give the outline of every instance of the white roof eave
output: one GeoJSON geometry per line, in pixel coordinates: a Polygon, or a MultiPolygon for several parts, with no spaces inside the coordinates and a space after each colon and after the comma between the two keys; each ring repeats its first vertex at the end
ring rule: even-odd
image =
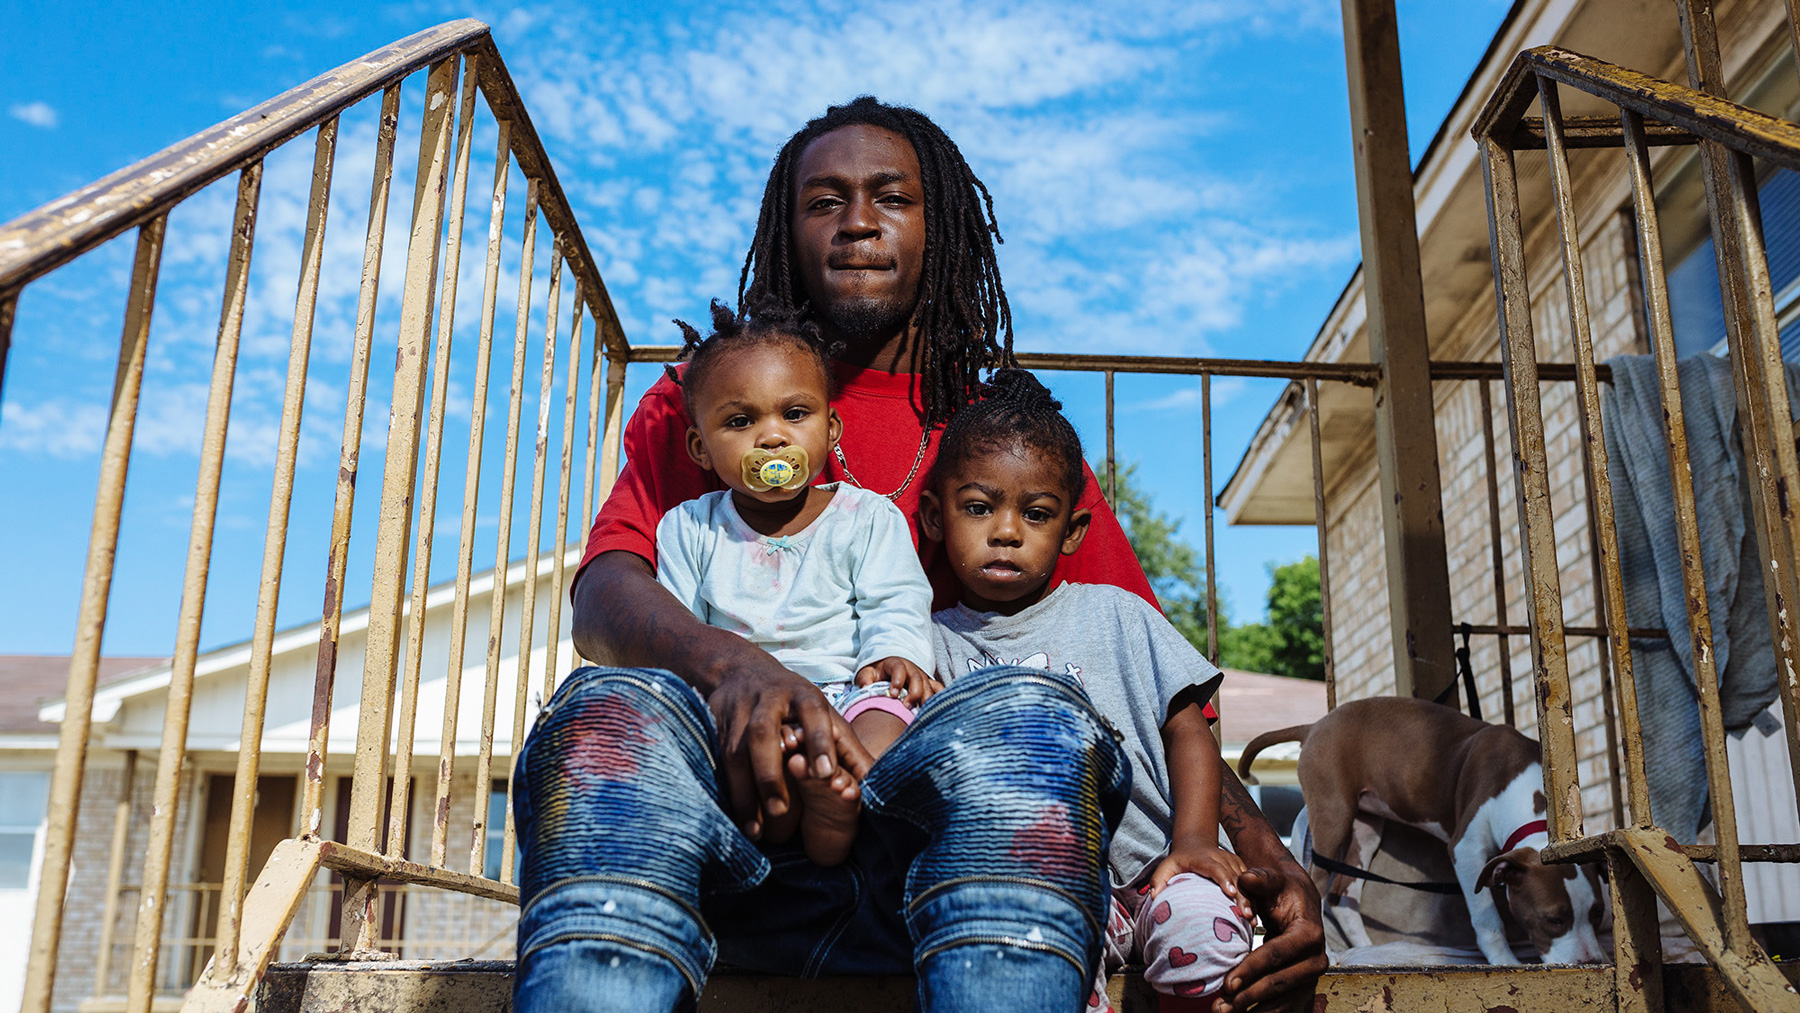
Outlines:
{"type": "MultiPolygon", "coordinates": [[[[171,680],[172,665],[164,664],[145,670],[140,674],[97,690],[90,721],[94,724],[108,724],[116,718],[126,700],[165,689],[171,680]]],[[[215,649],[198,657],[195,667],[196,679],[250,663],[251,643],[247,641],[215,649]]],[[[318,645],[322,619],[278,633],[271,646],[272,657],[318,645]]],[[[455,599],[455,581],[451,580],[427,590],[425,608],[429,611],[448,605],[455,599]]],[[[368,626],[369,610],[366,606],[344,615],[339,625],[339,636],[361,631],[368,626]]],[[[45,703],[38,712],[39,721],[61,724],[66,715],[66,700],[60,699],[45,703]]],[[[495,571],[490,570],[471,580],[468,594],[472,597],[492,591],[495,571]]],[[[526,563],[518,560],[507,567],[505,586],[509,589],[524,583],[526,563]]],[[[566,569],[578,565],[586,546],[579,543],[565,547],[563,561],[566,569]]],[[[553,552],[540,556],[536,577],[541,579],[554,573],[556,557],[553,552]]],[[[410,597],[402,608],[402,615],[410,614],[410,597]]]]}

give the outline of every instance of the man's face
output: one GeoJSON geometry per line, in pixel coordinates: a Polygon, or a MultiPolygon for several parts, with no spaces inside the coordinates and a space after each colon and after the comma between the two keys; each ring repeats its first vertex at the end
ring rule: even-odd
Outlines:
{"type": "Polygon", "coordinates": [[[898,334],[906,325],[917,302],[925,244],[924,197],[918,158],[910,143],[903,136],[879,127],[853,124],[815,138],[802,152],[797,165],[797,193],[791,225],[794,262],[808,297],[822,323],[851,340],[885,340],[898,334]]]}

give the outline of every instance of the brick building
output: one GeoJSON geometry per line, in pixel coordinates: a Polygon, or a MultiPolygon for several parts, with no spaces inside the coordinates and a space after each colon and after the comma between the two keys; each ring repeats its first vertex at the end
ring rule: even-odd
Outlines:
{"type": "MultiPolygon", "coordinates": [[[[1688,79],[1675,5],[1651,0],[1519,0],[1416,167],[1414,185],[1429,341],[1433,361],[1499,361],[1501,357],[1482,166],[1469,130],[1518,51],[1553,44],[1675,82],[1688,79]]],[[[1497,380],[1434,383],[1436,427],[1453,623],[1525,625],[1527,618],[1505,387],[1497,380]],[[1497,518],[1489,503],[1490,453],[1498,494],[1497,518]],[[1493,572],[1496,523],[1502,573],[1493,572]]],[[[1396,693],[1372,395],[1364,388],[1322,383],[1320,415],[1337,700],[1396,693]]],[[[1570,165],[1596,360],[1648,351],[1629,184],[1618,149],[1572,151],[1570,165]]],[[[1653,165],[1678,348],[1683,356],[1722,350],[1724,326],[1696,148],[1655,148],[1653,165]]],[[[1272,407],[1219,499],[1232,524],[1312,524],[1314,511],[1308,420],[1299,391],[1291,390],[1272,407]]],[[[1548,381],[1541,386],[1565,620],[1571,627],[1598,625],[1575,384],[1548,381]]],[[[1733,99],[1785,119],[1800,116],[1800,90],[1784,8],[1777,4],[1724,0],[1716,8],[1727,90],[1733,99]]],[[[1518,159],[1535,333],[1540,362],[1571,362],[1575,359],[1545,158],[1526,151],[1518,159]]],[[[1583,801],[1590,834],[1613,825],[1616,804],[1599,640],[1571,636],[1569,644],[1583,801]]],[[[1510,712],[1526,734],[1535,734],[1536,718],[1528,637],[1505,637],[1511,701],[1503,690],[1501,637],[1477,634],[1470,645],[1485,717],[1498,721],[1510,712]]],[[[1800,265],[1776,251],[1800,230],[1800,178],[1779,170],[1759,180],[1777,298],[1784,324],[1800,313],[1800,265]]],[[[1305,358],[1333,362],[1369,361],[1362,274],[1358,269],[1322,324],[1305,358]]],[[[1782,737],[1752,733],[1730,745],[1736,778],[1791,784],[1782,737]]],[[[1765,920],[1800,920],[1800,880],[1766,866],[1746,866],[1746,875],[1768,879],[1751,893],[1753,921],[1761,892],[1765,920]]],[[[1791,840],[1798,829],[1745,828],[1745,841],[1791,840]]],[[[1564,92],[1569,115],[1604,111],[1564,92]]],[[[1744,808],[1749,811],[1794,813],[1791,792],[1783,805],[1744,808]]]]}
{"type": "MultiPolygon", "coordinates": [[[[122,1009],[170,674],[167,659],[115,658],[103,662],[65,910],[67,924],[84,927],[62,941],[53,1009],[97,1013],[122,1009]]],[[[157,976],[157,1008],[175,1009],[212,952],[251,647],[245,641],[203,653],[198,657],[157,976]]],[[[0,879],[0,903],[19,917],[0,920],[0,1004],[22,987],[49,772],[53,765],[67,658],[6,658],[0,669],[0,850],[0,877],[17,864],[19,875],[0,879]],[[13,809],[22,813],[16,827],[5,822],[13,809]]],[[[496,672],[492,773],[485,786],[476,784],[492,573],[471,584],[446,840],[446,864],[467,869],[476,834],[484,840],[483,873],[500,874],[511,748],[525,565],[515,562],[506,573],[506,617],[496,672]]],[[[253,877],[275,844],[303,832],[303,781],[320,631],[317,622],[276,633],[248,864],[253,877]]],[[[381,932],[383,947],[410,959],[511,958],[516,907],[457,893],[384,886],[381,932]]],[[[451,631],[453,584],[429,591],[405,855],[421,863],[430,857],[451,631]]],[[[359,609],[343,616],[323,797],[322,829],[344,839],[368,612],[359,609]]],[[[279,960],[337,947],[341,884],[335,875],[321,871],[282,944],[279,960]]],[[[536,637],[542,642],[555,560],[546,553],[536,573],[536,637]]],[[[541,645],[529,656],[527,722],[535,715],[546,663],[541,645]]],[[[564,673],[574,664],[565,608],[556,665],[564,673]]]]}

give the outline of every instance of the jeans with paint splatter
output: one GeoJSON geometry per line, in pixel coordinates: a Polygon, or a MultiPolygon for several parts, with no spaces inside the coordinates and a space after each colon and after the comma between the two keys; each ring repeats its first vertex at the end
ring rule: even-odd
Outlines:
{"type": "Polygon", "coordinates": [[[587,668],[566,679],[538,720],[519,757],[515,807],[523,856],[515,999],[518,1012],[691,1009],[716,959],[760,972],[808,976],[917,974],[920,1010],[1078,1010],[1099,957],[1108,900],[1104,875],[1106,847],[1127,801],[1129,771],[1116,733],[1098,716],[1073,678],[1040,670],[999,666],[960,678],[925,704],[905,734],[879,759],[863,785],[864,810],[852,855],[842,866],[820,869],[793,844],[758,849],[720,807],[725,794],[712,718],[698,694],[667,671],[587,668]]]}

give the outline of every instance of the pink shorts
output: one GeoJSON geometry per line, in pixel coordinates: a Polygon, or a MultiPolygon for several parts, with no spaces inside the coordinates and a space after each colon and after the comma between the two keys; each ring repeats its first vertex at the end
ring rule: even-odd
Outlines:
{"type": "Polygon", "coordinates": [[[1174,876],[1160,893],[1151,898],[1147,879],[1127,888],[1113,888],[1102,963],[1087,1005],[1090,1012],[1111,1011],[1105,987],[1108,971],[1134,961],[1144,964],[1144,978],[1156,992],[1182,1000],[1209,1000],[1221,989],[1226,974],[1250,953],[1251,925],[1238,914],[1233,901],[1211,880],[1189,872],[1174,876]]]}

